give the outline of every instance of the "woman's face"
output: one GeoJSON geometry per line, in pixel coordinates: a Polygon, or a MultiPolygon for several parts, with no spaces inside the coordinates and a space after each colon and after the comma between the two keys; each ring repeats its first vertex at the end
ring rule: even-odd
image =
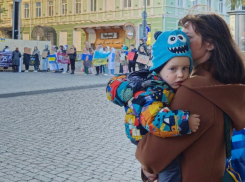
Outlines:
{"type": "Polygon", "coordinates": [[[34,50],[37,50],[37,47],[35,45],[34,50]]]}
{"type": "MultiPolygon", "coordinates": [[[[202,39],[201,35],[198,35],[193,28],[192,23],[190,22],[186,22],[182,30],[182,31],[186,33],[190,40],[193,62],[194,60],[194,66],[198,65],[199,64],[203,63],[209,59],[211,55],[211,52],[207,50],[209,50],[208,46],[211,44],[206,42],[202,43],[202,39]]],[[[210,50],[212,50],[211,48],[210,50]]]]}

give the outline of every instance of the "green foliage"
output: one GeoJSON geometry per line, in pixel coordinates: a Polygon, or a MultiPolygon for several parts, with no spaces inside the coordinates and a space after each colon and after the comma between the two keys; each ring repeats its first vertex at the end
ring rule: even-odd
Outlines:
{"type": "Polygon", "coordinates": [[[230,3],[231,9],[231,10],[235,10],[234,9],[243,5],[245,5],[245,0],[228,0],[229,5],[230,3]]]}

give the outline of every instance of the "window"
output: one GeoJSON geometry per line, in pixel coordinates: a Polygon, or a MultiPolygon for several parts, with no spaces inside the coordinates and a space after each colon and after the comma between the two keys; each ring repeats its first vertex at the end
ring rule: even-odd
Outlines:
{"type": "Polygon", "coordinates": [[[243,7],[242,5],[242,10],[245,10],[245,4],[243,7]]]}
{"type": "Polygon", "coordinates": [[[183,0],[178,0],[178,5],[177,3],[178,7],[183,7],[183,0]]]}
{"type": "Polygon", "coordinates": [[[206,3],[209,9],[210,8],[212,7],[212,0],[205,0],[208,1],[206,3]]]}
{"type": "Polygon", "coordinates": [[[25,3],[24,6],[24,18],[29,18],[29,3],[25,3]]]}
{"type": "Polygon", "coordinates": [[[105,6],[104,7],[105,11],[111,11],[115,10],[115,1],[113,0],[114,1],[109,0],[105,0],[105,4],[104,2],[105,6]]]}
{"type": "Polygon", "coordinates": [[[90,0],[90,5],[91,9],[90,7],[91,12],[97,11],[96,10],[96,1],[98,0],[90,0]]]}
{"type": "Polygon", "coordinates": [[[131,7],[131,0],[124,0],[124,5],[123,6],[124,8],[128,8],[131,7]]]}
{"type": "Polygon", "coordinates": [[[53,1],[48,1],[48,16],[53,16],[54,11],[53,10],[53,1]]]}
{"type": "Polygon", "coordinates": [[[223,0],[219,0],[219,12],[222,13],[223,13],[223,0]]]}
{"type": "Polygon", "coordinates": [[[62,0],[62,15],[67,15],[67,0],[62,0]]]}
{"type": "Polygon", "coordinates": [[[81,0],[76,0],[76,12],[77,14],[81,13],[81,0]]]}
{"type": "Polygon", "coordinates": [[[193,2],[192,0],[192,6],[196,6],[198,2],[196,1],[198,0],[194,0],[193,2]]]}
{"type": "MultiPolygon", "coordinates": [[[[146,0],[146,6],[150,6],[151,2],[150,4],[150,0],[146,0]]],[[[142,0],[143,7],[145,4],[145,0],[142,0]]],[[[131,1],[130,0],[130,2],[131,2],[131,1]]],[[[130,5],[130,7],[131,7],[131,6],[130,5]]]]}
{"type": "Polygon", "coordinates": [[[36,17],[41,17],[41,2],[36,2],[36,17]]]}

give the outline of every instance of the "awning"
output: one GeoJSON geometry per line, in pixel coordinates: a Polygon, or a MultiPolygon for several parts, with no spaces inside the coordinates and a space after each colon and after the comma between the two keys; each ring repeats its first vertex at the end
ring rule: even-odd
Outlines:
{"type": "Polygon", "coordinates": [[[83,29],[94,28],[98,29],[105,28],[117,28],[121,26],[125,26],[123,25],[127,22],[119,22],[117,23],[100,24],[95,24],[83,25],[75,26],[74,29],[83,29]]]}

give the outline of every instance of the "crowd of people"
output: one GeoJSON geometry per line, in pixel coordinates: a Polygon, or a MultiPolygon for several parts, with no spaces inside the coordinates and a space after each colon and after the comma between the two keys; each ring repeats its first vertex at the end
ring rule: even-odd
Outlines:
{"type": "MultiPolygon", "coordinates": [[[[130,73],[135,71],[137,65],[139,70],[150,66],[151,64],[136,63],[137,58],[139,54],[149,56],[150,63],[152,59],[152,49],[151,45],[146,46],[143,39],[140,39],[138,48],[136,49],[134,44],[131,44],[129,48],[125,45],[121,45],[121,48],[117,50],[114,47],[104,46],[101,44],[97,45],[95,49],[90,46],[88,42],[85,42],[82,54],[90,55],[92,58],[95,51],[101,52],[102,53],[109,54],[107,61],[107,64],[99,65],[94,65],[92,60],[89,59],[89,56],[82,60],[83,62],[83,66],[82,70],[85,75],[94,74],[94,67],[95,69],[95,75],[98,76],[98,75],[113,76],[115,73],[115,62],[117,61],[120,65],[119,73],[130,73]],[[129,51],[135,53],[134,58],[131,60],[126,59],[129,51]]],[[[29,72],[30,56],[35,57],[34,70],[35,73],[41,70],[41,72],[49,72],[48,65],[49,63],[48,58],[51,52],[56,56],[56,62],[58,65],[57,53],[65,53],[69,58],[69,62],[62,64],[62,68],[57,72],[75,74],[75,63],[78,59],[78,55],[75,47],[73,44],[69,49],[67,45],[60,45],[59,48],[56,46],[54,46],[50,49],[48,45],[45,45],[44,49],[40,51],[37,46],[35,46],[32,53],[30,54],[24,52],[22,55],[18,47],[13,51],[12,56],[12,64],[13,72],[18,72],[19,62],[19,58],[22,57],[23,63],[25,66],[25,72],[29,72]],[[42,53],[43,51],[47,52],[46,56],[43,56],[42,53]],[[69,52],[70,48],[71,49],[75,50],[71,53],[69,52]],[[41,59],[42,61],[42,69],[40,67],[41,59]]],[[[10,51],[8,46],[5,45],[4,52],[10,51]]],[[[4,71],[8,68],[4,67],[4,71]]]]}

